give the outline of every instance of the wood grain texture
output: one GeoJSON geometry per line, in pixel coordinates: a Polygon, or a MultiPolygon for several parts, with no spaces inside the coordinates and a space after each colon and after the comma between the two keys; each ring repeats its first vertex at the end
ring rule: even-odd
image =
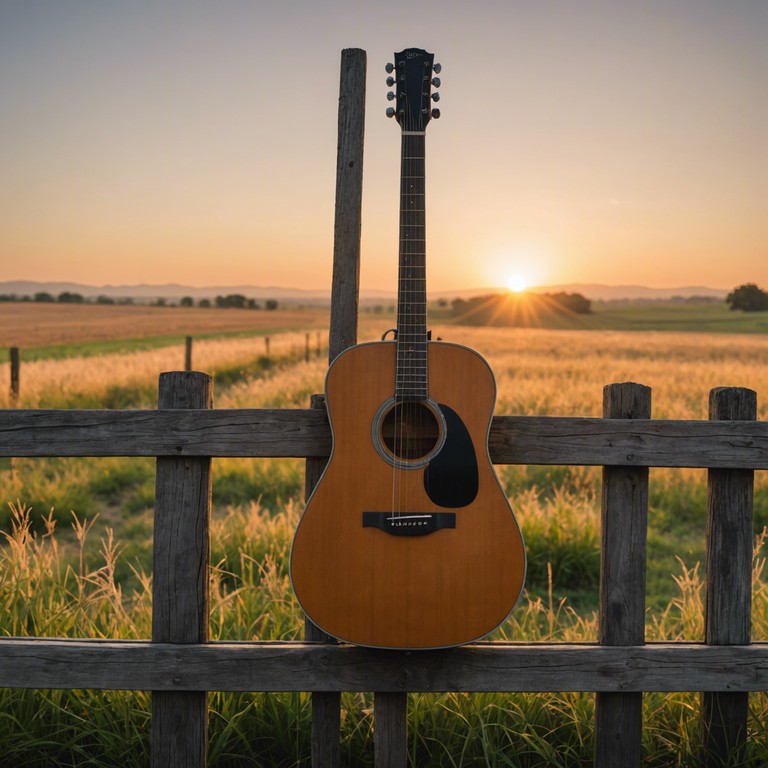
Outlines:
{"type": "MultiPolygon", "coordinates": [[[[331,449],[331,433],[326,413],[307,409],[223,409],[180,411],[158,410],[80,410],[0,409],[0,457],[27,456],[158,456],[327,457],[331,449]]],[[[754,421],[628,420],[566,417],[494,416],[489,435],[489,452],[493,464],[650,466],[673,467],[768,468],[768,422],[754,421]]]]}
{"type": "Polygon", "coordinates": [[[445,647],[480,638],[504,621],[518,599],[525,571],[525,555],[520,530],[486,455],[485,440],[496,393],[491,372],[481,357],[465,347],[435,342],[429,344],[430,396],[458,410],[471,436],[479,471],[479,488],[475,500],[456,510],[456,528],[416,537],[396,536],[362,525],[363,511],[445,512],[426,496],[422,470],[395,469],[377,454],[370,432],[376,411],[392,394],[395,360],[395,343],[379,342],[357,346],[338,356],[327,376],[327,397],[336,437],[332,458],[301,519],[294,540],[291,557],[292,582],[299,601],[312,620],[330,634],[362,645],[405,648],[445,647]],[[460,377],[451,374],[458,369],[466,374],[460,377]]]}
{"type": "MultiPolygon", "coordinates": [[[[648,468],[605,466],[603,471],[601,517],[601,551],[599,625],[598,632],[600,642],[607,645],[638,645],[644,643],[646,551],[648,506],[648,468]]],[[[598,693],[596,699],[595,724],[595,768],[639,766],[641,758],[642,718],[642,693],[598,693]]],[[[651,414],[651,390],[647,387],[632,382],[605,386],[602,415],[611,419],[649,419],[651,414]]]]}
{"type": "Polygon", "coordinates": [[[406,768],[407,762],[407,698],[406,693],[376,692],[374,696],[374,763],[377,768],[406,768]]]}
{"type": "Polygon", "coordinates": [[[329,342],[329,363],[344,349],[356,343],[358,315],[363,167],[365,106],[367,55],[364,50],[351,48],[342,50],[339,95],[333,266],[329,342]]]}
{"type": "Polygon", "coordinates": [[[759,691],[768,689],[768,643],[755,643],[745,646],[710,646],[695,643],[649,644],[638,646],[601,646],[594,644],[544,644],[480,643],[447,650],[410,652],[302,642],[251,643],[164,644],[141,641],[65,640],[4,638],[0,640],[0,686],[16,688],[78,688],[183,691],[215,690],[248,691],[379,691],[388,692],[495,691],[557,692],[562,690],[623,692],[654,691],[759,691]]]}
{"type": "MultiPolygon", "coordinates": [[[[153,600],[152,641],[159,643],[205,643],[209,638],[209,534],[211,507],[211,459],[203,457],[161,457],[157,459],[153,551],[153,600]]],[[[203,768],[206,762],[208,724],[206,691],[182,692],[156,691],[152,698],[152,721],[151,756],[153,768],[203,768]]],[[[210,408],[212,404],[212,377],[195,371],[160,374],[159,406],[166,409],[210,408]]]]}
{"type": "MultiPolygon", "coordinates": [[[[705,636],[707,644],[742,645],[750,643],[751,627],[754,471],[745,469],[710,469],[708,473],[706,594],[705,611],[705,636]]],[[[747,736],[748,695],[744,693],[716,693],[705,691],[702,697],[703,758],[705,764],[713,768],[742,760],[747,736]]],[[[709,417],[713,420],[753,420],[757,418],[757,397],[753,390],[741,388],[716,388],[710,392],[709,417]]]]}

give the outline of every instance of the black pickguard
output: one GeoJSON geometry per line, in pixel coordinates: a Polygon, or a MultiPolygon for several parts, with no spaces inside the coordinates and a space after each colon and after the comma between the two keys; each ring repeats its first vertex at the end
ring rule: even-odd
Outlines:
{"type": "Polygon", "coordinates": [[[437,404],[445,417],[446,441],[440,451],[424,470],[424,484],[425,490],[431,501],[440,506],[450,508],[466,507],[474,500],[478,492],[478,469],[475,451],[470,434],[460,417],[452,408],[443,404],[437,404]]]}

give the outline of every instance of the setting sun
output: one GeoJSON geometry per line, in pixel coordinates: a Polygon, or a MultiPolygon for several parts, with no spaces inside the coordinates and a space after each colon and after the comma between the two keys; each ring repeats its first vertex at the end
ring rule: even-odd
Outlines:
{"type": "Polygon", "coordinates": [[[523,276],[519,274],[514,274],[508,277],[506,285],[508,289],[513,292],[521,292],[528,288],[528,280],[523,276]]]}

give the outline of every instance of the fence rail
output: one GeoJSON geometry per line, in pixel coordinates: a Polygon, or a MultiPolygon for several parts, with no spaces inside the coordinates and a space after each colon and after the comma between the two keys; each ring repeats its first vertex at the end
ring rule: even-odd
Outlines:
{"type": "MultiPolygon", "coordinates": [[[[331,433],[325,410],[309,409],[111,410],[0,410],[0,457],[69,456],[195,456],[268,458],[273,457],[326,457],[331,450],[331,433]]],[[[489,455],[495,464],[573,465],[767,469],[768,465],[768,422],[730,420],[714,421],[525,416],[495,416],[489,434],[489,455]]]]}
{"type": "Polygon", "coordinates": [[[768,690],[768,642],[739,646],[716,646],[699,643],[653,643],[637,646],[608,646],[584,643],[477,643],[450,650],[410,652],[372,650],[348,645],[307,642],[216,642],[184,645],[138,641],[7,638],[0,641],[0,686],[19,688],[81,688],[135,690],[188,691],[206,690],[268,692],[310,691],[321,692],[454,692],[557,692],[565,690],[580,692],[709,691],[735,692],[768,690]]]}

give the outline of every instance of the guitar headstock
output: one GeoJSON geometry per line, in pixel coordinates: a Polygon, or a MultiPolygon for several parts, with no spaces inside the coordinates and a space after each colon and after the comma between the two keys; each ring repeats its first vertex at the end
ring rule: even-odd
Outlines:
{"type": "Polygon", "coordinates": [[[387,117],[395,117],[403,132],[424,132],[430,119],[440,117],[440,110],[431,106],[431,101],[438,102],[441,95],[431,89],[440,87],[440,78],[435,77],[441,70],[441,64],[433,64],[434,55],[422,49],[409,48],[395,54],[395,64],[387,63],[386,70],[390,75],[386,81],[388,86],[395,88],[386,95],[388,99],[395,102],[395,107],[387,108],[387,117]]]}

